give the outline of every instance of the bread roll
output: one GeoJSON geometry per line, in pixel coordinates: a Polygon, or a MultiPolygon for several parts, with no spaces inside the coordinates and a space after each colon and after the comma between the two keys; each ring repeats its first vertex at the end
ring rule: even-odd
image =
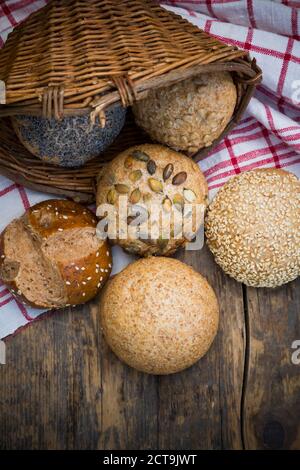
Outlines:
{"type": "Polygon", "coordinates": [[[83,165],[89,160],[100,155],[115,139],[121,131],[125,122],[126,110],[122,106],[114,105],[105,110],[106,122],[103,129],[98,121],[92,126],[89,115],[81,116],[68,116],[59,121],[53,118],[49,119],[38,116],[34,116],[24,115],[12,117],[12,123],[15,131],[19,139],[28,151],[45,162],[64,167],[77,167],[83,165]]]}
{"type": "Polygon", "coordinates": [[[229,72],[217,72],[215,73],[205,73],[193,78],[182,81],[171,86],[150,90],[146,98],[134,104],[133,110],[137,124],[141,127],[156,141],[170,146],[175,149],[195,153],[201,148],[210,146],[220,135],[232,117],[235,108],[237,96],[236,87],[229,72]]]}
{"type": "Polygon", "coordinates": [[[296,176],[283,170],[270,168],[244,172],[232,178],[222,187],[209,207],[205,224],[208,245],[214,256],[217,263],[222,267],[225,272],[240,282],[253,287],[276,287],[293,280],[300,274],[300,183],[296,176]]]}
{"type": "Polygon", "coordinates": [[[177,260],[162,257],[142,259],[130,265],[112,279],[105,288],[100,300],[100,311],[103,330],[107,342],[116,355],[127,364],[143,372],[154,374],[171,374],[187,368],[193,364],[207,352],[217,332],[219,316],[219,309],[217,300],[213,290],[204,277],[185,264],[177,260]]]}
{"type": "Polygon", "coordinates": [[[98,239],[96,235],[96,228],[97,220],[91,211],[76,203],[69,201],[52,199],[38,204],[32,207],[21,217],[12,221],[1,234],[0,243],[0,277],[9,287],[17,299],[34,307],[45,308],[55,308],[84,303],[94,297],[109,277],[112,263],[110,249],[107,242],[98,239]]]}
{"type": "Polygon", "coordinates": [[[129,209],[125,222],[128,234],[124,234],[117,226],[117,233],[113,241],[122,246],[125,250],[142,256],[157,255],[169,255],[187,243],[190,231],[185,229],[190,222],[191,232],[195,234],[203,221],[204,211],[206,207],[208,190],[206,181],[198,165],[192,159],[161,145],[146,144],[128,148],[107,164],[98,177],[97,206],[107,203],[111,204],[117,210],[117,220],[119,220],[119,199],[121,195],[128,197],[129,209]],[[133,206],[141,207],[145,215],[144,221],[139,225],[137,234],[131,231],[136,219],[132,215],[133,206]],[[158,228],[157,232],[151,233],[152,228],[158,228]],[[196,208],[200,209],[197,216],[196,208]],[[180,217],[178,223],[176,217],[180,217]],[[164,217],[160,217],[160,212],[164,217]]]}

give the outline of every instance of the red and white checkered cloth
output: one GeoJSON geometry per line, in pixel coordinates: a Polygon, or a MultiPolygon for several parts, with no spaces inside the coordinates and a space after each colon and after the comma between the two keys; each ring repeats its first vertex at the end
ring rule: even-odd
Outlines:
{"type": "MultiPolygon", "coordinates": [[[[300,176],[300,1],[284,0],[280,1],[262,0],[205,0],[169,1],[165,0],[164,4],[166,8],[179,14],[204,30],[228,43],[250,51],[251,55],[256,57],[258,63],[263,70],[263,81],[248,107],[246,114],[240,123],[200,164],[208,182],[211,196],[233,175],[257,167],[270,167],[285,168],[300,176]]],[[[0,232],[14,218],[20,215],[30,206],[50,196],[25,189],[0,176],[0,232]]],[[[14,300],[4,285],[0,285],[0,338],[7,336],[37,318],[42,312],[25,308],[14,300]]],[[[34,11],[45,5],[47,0],[0,0],[0,47],[2,46],[10,30],[34,11]]],[[[123,255],[117,247],[114,254],[114,272],[118,272],[131,259],[123,255]]]]}

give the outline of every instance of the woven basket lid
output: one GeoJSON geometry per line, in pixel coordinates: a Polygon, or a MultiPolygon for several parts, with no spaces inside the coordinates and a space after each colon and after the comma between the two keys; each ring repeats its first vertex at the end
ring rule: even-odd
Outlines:
{"type": "Polygon", "coordinates": [[[5,45],[0,51],[0,79],[6,84],[6,104],[0,104],[0,173],[25,186],[42,191],[66,196],[82,202],[92,202],[95,197],[95,178],[102,166],[122,150],[136,144],[150,140],[135,124],[129,111],[127,115],[126,125],[117,139],[103,154],[79,168],[61,168],[42,161],[32,155],[19,142],[12,128],[9,116],[24,114],[41,115],[47,118],[89,114],[92,122],[99,116],[101,124],[105,124],[105,108],[116,102],[128,107],[135,101],[146,97],[150,89],[168,85],[207,72],[230,71],[237,90],[237,102],[232,118],[222,133],[211,145],[191,155],[196,162],[205,156],[238,122],[261,78],[261,70],[246,52],[225,44],[194,26],[179,16],[165,10],[149,0],[52,0],[43,9],[33,14],[10,34],[5,45]]]}
{"type": "Polygon", "coordinates": [[[104,120],[103,111],[107,105],[120,100],[124,106],[130,105],[135,100],[145,97],[149,89],[168,84],[199,73],[205,67],[205,71],[214,70],[219,66],[223,69],[234,70],[246,81],[259,81],[260,71],[250,63],[246,52],[225,44],[207,34],[180,17],[162,8],[148,0],[90,0],[86,2],[79,0],[52,0],[47,6],[33,14],[10,34],[4,47],[0,52],[0,79],[6,84],[6,106],[0,106],[0,115],[27,113],[59,118],[69,114],[76,115],[90,113],[93,121],[98,114],[104,120]]]}

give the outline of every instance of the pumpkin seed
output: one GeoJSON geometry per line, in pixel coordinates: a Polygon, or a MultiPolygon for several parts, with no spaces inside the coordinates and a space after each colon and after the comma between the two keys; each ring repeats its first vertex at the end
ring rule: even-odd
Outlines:
{"type": "Polygon", "coordinates": [[[152,199],[152,195],[149,193],[145,193],[143,196],[143,201],[146,202],[150,201],[152,199]]]}
{"type": "Polygon", "coordinates": [[[163,180],[166,181],[172,174],[174,170],[174,168],[173,164],[169,163],[168,166],[167,164],[163,171],[163,180]]]}
{"type": "Polygon", "coordinates": [[[163,188],[163,187],[162,183],[158,180],[154,178],[149,178],[148,181],[149,187],[150,187],[152,191],[157,192],[162,192],[163,188]]]}
{"type": "Polygon", "coordinates": [[[127,194],[129,192],[130,188],[125,184],[117,184],[116,183],[115,188],[118,192],[118,193],[123,194],[127,194]]]}
{"type": "Polygon", "coordinates": [[[163,204],[163,208],[166,212],[170,212],[172,208],[172,204],[171,200],[167,197],[163,200],[162,206],[163,204]]]}
{"type": "Polygon", "coordinates": [[[153,160],[149,160],[147,164],[147,170],[150,175],[151,175],[155,174],[157,166],[156,165],[155,161],[153,160]]]}
{"type": "Polygon", "coordinates": [[[176,205],[183,206],[184,204],[184,199],[182,195],[178,193],[177,192],[173,198],[173,203],[176,205]]]}
{"type": "Polygon", "coordinates": [[[129,169],[132,168],[134,160],[132,156],[127,156],[124,162],[124,164],[125,168],[129,169]]]}
{"type": "Polygon", "coordinates": [[[184,189],[183,193],[185,200],[189,202],[193,202],[196,198],[196,195],[192,190],[188,189],[184,189]]]}
{"type": "Polygon", "coordinates": [[[185,172],[180,172],[173,177],[172,182],[173,185],[180,185],[184,183],[186,181],[187,177],[187,173],[185,172]]]}
{"type": "Polygon", "coordinates": [[[134,190],[133,190],[131,194],[129,199],[131,204],[137,204],[139,201],[141,197],[141,193],[139,189],[138,188],[134,190]]]}
{"type": "Polygon", "coordinates": [[[142,174],[141,170],[134,170],[136,171],[132,171],[129,175],[129,179],[134,183],[138,181],[142,176],[142,174]]]}
{"type": "Polygon", "coordinates": [[[107,202],[110,204],[115,204],[116,201],[118,196],[116,190],[113,188],[112,188],[108,191],[107,196],[107,202]]]}
{"type": "Polygon", "coordinates": [[[109,174],[107,177],[108,184],[113,185],[115,182],[115,175],[113,174],[109,174]]]}
{"type": "Polygon", "coordinates": [[[134,158],[139,161],[148,162],[150,159],[149,155],[144,152],[140,150],[134,150],[132,154],[133,158],[134,158]]]}

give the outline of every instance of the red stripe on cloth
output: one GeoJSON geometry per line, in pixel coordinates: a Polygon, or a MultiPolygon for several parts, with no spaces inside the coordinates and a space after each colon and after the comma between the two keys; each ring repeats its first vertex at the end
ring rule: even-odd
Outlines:
{"type": "Polygon", "coordinates": [[[10,9],[6,3],[2,3],[1,8],[4,14],[8,19],[12,26],[17,26],[18,22],[17,22],[12,14],[10,9]]]}
{"type": "Polygon", "coordinates": [[[19,309],[22,314],[26,319],[28,321],[33,321],[33,319],[28,313],[24,305],[15,299],[16,303],[19,308],[19,309]]]}
{"type": "MultiPolygon", "coordinates": [[[[285,55],[286,54],[272,49],[266,48],[252,44],[251,49],[254,52],[256,52],[264,54],[273,57],[281,59],[284,59],[285,55]]],[[[245,42],[234,39],[223,36],[220,35],[215,33],[211,33],[213,36],[224,41],[226,43],[237,46],[238,47],[243,48],[245,42]]],[[[295,56],[291,54],[289,59],[295,63],[296,63],[300,64],[300,57],[295,56]]]]}
{"type": "Polygon", "coordinates": [[[0,298],[4,297],[6,295],[10,294],[10,293],[9,289],[5,288],[4,290],[0,292],[0,298]]]}
{"type": "MultiPolygon", "coordinates": [[[[252,160],[270,153],[270,151],[269,144],[267,147],[247,152],[243,154],[238,157],[239,164],[246,161],[252,160]]],[[[288,147],[286,144],[282,142],[279,143],[273,146],[275,151],[284,150],[288,147]]],[[[208,182],[216,180],[224,177],[228,172],[228,171],[224,173],[226,174],[219,174],[206,179],[208,182]]],[[[231,161],[227,162],[224,161],[217,165],[224,165],[224,167],[229,166],[230,166],[231,161]]],[[[274,164],[273,156],[271,160],[274,164]]],[[[257,164],[260,162],[255,162],[252,164],[257,164]]],[[[244,166],[243,169],[244,171],[244,166]]]]}
{"type": "Polygon", "coordinates": [[[252,27],[253,28],[257,28],[255,19],[254,15],[253,2],[252,0],[247,0],[247,7],[249,20],[252,27]]]}
{"type": "Polygon", "coordinates": [[[279,79],[277,89],[277,94],[281,97],[282,93],[286,76],[288,68],[289,62],[291,59],[291,54],[293,47],[294,41],[291,37],[288,40],[286,51],[283,58],[283,62],[279,79]]]}
{"type": "Polygon", "coordinates": [[[20,1],[16,1],[9,6],[10,11],[13,12],[14,12],[23,8],[36,2],[33,0],[18,0],[20,1]]]}
{"type": "Polygon", "coordinates": [[[25,190],[23,186],[19,185],[17,185],[17,188],[21,197],[25,211],[26,211],[30,208],[30,204],[25,190]]]}
{"type": "MultiPolygon", "coordinates": [[[[281,141],[283,137],[280,134],[280,129],[277,129],[275,125],[271,111],[268,105],[267,105],[263,103],[266,114],[267,119],[271,130],[281,141]]],[[[297,132],[299,133],[288,135],[290,136],[284,136],[284,139],[288,141],[298,140],[300,137],[300,132],[297,132]]],[[[295,127],[299,130],[300,129],[299,127],[295,127]]],[[[300,143],[299,145],[299,152],[300,150],[300,143]]]]}
{"type": "MultiPolygon", "coordinates": [[[[228,139],[232,147],[235,145],[246,142],[249,142],[257,139],[263,137],[262,131],[263,127],[258,124],[256,127],[260,127],[260,130],[256,133],[249,135],[245,136],[241,136],[233,138],[229,136],[228,139]]],[[[216,147],[215,146],[211,153],[212,154],[219,152],[223,150],[227,147],[225,140],[221,141],[216,147]]]]}
{"type": "Polygon", "coordinates": [[[5,301],[0,302],[0,308],[6,305],[14,299],[13,297],[10,297],[4,300],[5,301]]]}
{"type": "Polygon", "coordinates": [[[269,146],[269,149],[272,154],[274,162],[276,168],[280,168],[280,160],[276,149],[270,138],[270,137],[269,133],[267,129],[264,129],[263,132],[264,136],[266,141],[269,146]]]}
{"type": "Polygon", "coordinates": [[[17,185],[15,184],[13,184],[4,189],[0,191],[0,197],[3,196],[17,188],[17,185]]]}
{"type": "Polygon", "coordinates": [[[295,108],[298,109],[298,105],[292,100],[287,97],[288,96],[282,97],[284,96],[280,97],[276,94],[262,85],[259,85],[256,91],[263,94],[269,98],[277,104],[277,106],[280,101],[284,101],[284,105],[290,109],[294,111],[295,111],[295,108]]]}
{"type": "Polygon", "coordinates": [[[241,172],[241,171],[239,168],[237,159],[235,155],[231,144],[228,138],[226,138],[225,137],[224,142],[227,148],[231,161],[232,164],[234,168],[235,173],[237,174],[241,172]]]}
{"type": "MultiPolygon", "coordinates": [[[[273,160],[273,158],[268,158],[252,164],[246,167],[243,167],[243,171],[249,171],[255,168],[262,167],[260,166],[272,164],[273,160]]],[[[286,162],[281,164],[280,168],[282,168],[294,165],[300,162],[300,158],[295,160],[286,162]]],[[[216,189],[221,187],[224,185],[224,181],[220,183],[214,184],[213,185],[209,185],[209,190],[216,189]]],[[[231,176],[235,176],[233,172],[232,171],[232,175],[228,175],[231,176]]]]}
{"type": "Polygon", "coordinates": [[[204,28],[204,30],[206,33],[210,33],[211,28],[212,24],[212,20],[206,20],[204,28]]]}
{"type": "Polygon", "coordinates": [[[213,1],[214,0],[207,0],[206,3],[207,9],[210,15],[210,16],[215,17],[216,15],[214,13],[212,5],[213,1]]]}
{"type": "Polygon", "coordinates": [[[230,133],[230,137],[233,134],[239,134],[243,132],[248,132],[257,128],[261,126],[259,122],[255,122],[247,126],[241,128],[237,128],[233,130],[230,133]]]}
{"type": "Polygon", "coordinates": [[[294,9],[293,7],[291,16],[292,30],[293,38],[299,41],[300,37],[298,29],[298,11],[295,7],[294,9]]]}
{"type": "Polygon", "coordinates": [[[249,27],[246,39],[244,46],[244,49],[247,50],[251,50],[252,46],[253,34],[253,30],[254,29],[250,28],[249,27]]]}

